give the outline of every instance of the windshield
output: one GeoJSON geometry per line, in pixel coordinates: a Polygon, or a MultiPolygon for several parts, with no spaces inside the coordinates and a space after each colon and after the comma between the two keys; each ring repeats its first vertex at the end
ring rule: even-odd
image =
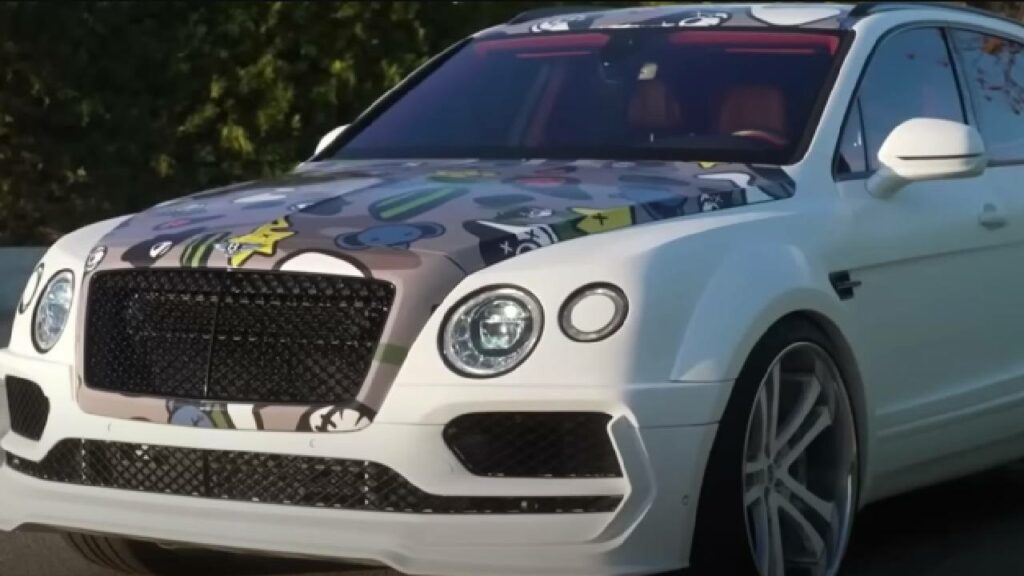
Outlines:
{"type": "Polygon", "coordinates": [[[336,158],[574,158],[726,161],[782,164],[791,162],[811,124],[818,100],[827,89],[840,43],[839,34],[766,31],[674,31],[625,29],[609,31],[480,39],[468,43],[393,102],[380,105],[345,134],[331,155],[336,158]]]}

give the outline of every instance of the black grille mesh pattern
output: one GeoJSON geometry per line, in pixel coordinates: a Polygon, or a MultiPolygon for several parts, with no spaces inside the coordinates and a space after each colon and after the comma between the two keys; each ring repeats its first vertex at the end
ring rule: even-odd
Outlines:
{"type": "Polygon", "coordinates": [[[90,388],[121,392],[193,399],[289,403],[341,403],[355,398],[365,379],[396,293],[393,284],[381,281],[329,275],[233,270],[140,269],[100,272],[91,277],[85,337],[85,381],[90,388]]]}
{"type": "Polygon", "coordinates": [[[89,486],[218,499],[364,511],[453,514],[546,513],[612,512],[622,499],[618,496],[526,497],[480,497],[440,496],[426,493],[386,466],[372,462],[237,451],[207,450],[90,440],[67,439],[57,443],[41,462],[35,463],[7,453],[7,461],[13,470],[44,480],[89,486]]]}
{"type": "Polygon", "coordinates": [[[34,440],[40,439],[46,426],[50,410],[50,403],[38,385],[28,380],[7,375],[5,379],[5,385],[11,429],[18,435],[34,440]]]}
{"type": "Polygon", "coordinates": [[[601,413],[567,412],[535,413],[496,412],[467,414],[456,418],[445,427],[444,437],[449,447],[471,473],[484,476],[519,477],[621,477],[621,469],[607,430],[611,416],[601,413]]]}

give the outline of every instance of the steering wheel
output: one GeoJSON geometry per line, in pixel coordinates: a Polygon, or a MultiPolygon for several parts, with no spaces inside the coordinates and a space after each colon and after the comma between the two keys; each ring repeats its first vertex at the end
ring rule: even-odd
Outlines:
{"type": "Polygon", "coordinates": [[[757,129],[746,129],[733,132],[732,135],[762,141],[780,147],[788,145],[788,139],[781,135],[776,133],[757,129]]]}

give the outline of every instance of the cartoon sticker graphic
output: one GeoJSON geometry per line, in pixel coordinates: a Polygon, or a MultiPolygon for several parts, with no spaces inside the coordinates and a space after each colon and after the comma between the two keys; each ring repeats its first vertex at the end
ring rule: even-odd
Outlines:
{"type": "Polygon", "coordinates": [[[698,198],[698,202],[701,212],[706,212],[718,210],[722,208],[723,200],[723,196],[719,194],[710,194],[706,192],[702,192],[698,198]]]}
{"type": "Polygon", "coordinates": [[[709,27],[720,26],[729,20],[731,16],[726,12],[712,12],[698,11],[692,14],[683,16],[678,22],[678,26],[683,27],[709,27]]]}
{"type": "MultiPolygon", "coordinates": [[[[235,199],[234,203],[243,205],[243,209],[259,209],[279,206],[283,203],[282,200],[287,197],[285,194],[268,192],[262,192],[260,193],[235,199]]],[[[291,190],[289,189],[277,189],[280,190],[291,190]]]]}
{"type": "Polygon", "coordinates": [[[723,25],[730,20],[731,16],[729,13],[721,11],[697,10],[688,10],[686,11],[667,14],[663,16],[638,22],[635,26],[685,27],[714,27],[723,25]]]}
{"type": "Polygon", "coordinates": [[[187,204],[173,205],[159,214],[163,215],[179,216],[182,215],[193,214],[204,211],[206,206],[204,203],[191,202],[187,204]]]}
{"type": "Polygon", "coordinates": [[[619,178],[620,183],[630,184],[614,196],[628,200],[636,206],[636,211],[645,213],[653,220],[660,220],[679,216],[684,214],[687,200],[682,191],[689,189],[690,183],[680,179],[660,176],[646,175],[626,175],[619,178]]]}
{"type": "Polygon", "coordinates": [[[438,237],[445,232],[445,228],[439,224],[433,223],[397,223],[374,226],[360,232],[338,235],[335,240],[336,245],[343,249],[358,250],[374,247],[402,249],[408,249],[413,242],[421,239],[438,237]]]}
{"type": "Polygon", "coordinates": [[[685,214],[687,201],[686,197],[665,187],[655,186],[638,186],[623,189],[617,196],[635,204],[637,212],[641,210],[653,220],[659,220],[671,218],[685,214]]]}
{"type": "Polygon", "coordinates": [[[351,431],[366,427],[371,423],[372,413],[364,413],[358,409],[341,406],[325,406],[312,409],[303,416],[299,426],[299,431],[326,432],[351,431]]]}
{"type": "Polygon", "coordinates": [[[753,203],[790,197],[792,193],[791,188],[785,184],[785,179],[778,177],[767,179],[756,178],[749,173],[737,172],[723,172],[721,173],[703,174],[698,177],[702,182],[701,189],[708,192],[708,183],[713,182],[718,183],[726,188],[717,187],[718,191],[726,190],[741,191],[742,203],[753,203]]]}
{"type": "Polygon", "coordinates": [[[379,200],[370,205],[368,209],[370,213],[375,219],[387,222],[402,221],[419,216],[465,194],[467,190],[463,188],[443,187],[421,189],[405,192],[379,200]]]}
{"type": "Polygon", "coordinates": [[[136,267],[147,267],[151,266],[177,244],[202,232],[203,228],[194,228],[171,234],[162,235],[137,243],[126,250],[122,255],[122,261],[127,262],[136,267]]]}
{"type": "Polygon", "coordinates": [[[485,208],[498,208],[515,204],[533,201],[535,199],[533,196],[522,194],[497,194],[495,195],[477,197],[473,199],[476,204],[485,208]]]}
{"type": "Polygon", "coordinates": [[[575,15],[570,15],[540,22],[531,26],[530,31],[535,33],[544,32],[554,32],[567,31],[584,28],[587,20],[588,16],[580,14],[575,15]]]}
{"type": "Polygon", "coordinates": [[[495,178],[499,175],[495,172],[476,169],[460,169],[456,170],[438,170],[431,175],[429,179],[439,182],[449,183],[472,182],[477,182],[495,178]]]}
{"type": "Polygon", "coordinates": [[[229,232],[221,232],[201,235],[189,241],[179,258],[179,262],[182,267],[192,268],[197,267],[205,267],[208,263],[210,256],[214,250],[216,245],[227,241],[230,236],[229,232]]]}
{"type": "Polygon", "coordinates": [[[297,211],[307,215],[324,216],[331,216],[339,214],[343,211],[344,207],[351,203],[341,195],[319,201],[310,201],[293,204],[289,209],[293,211],[297,211]]]}
{"type": "Polygon", "coordinates": [[[553,229],[549,226],[544,225],[532,226],[520,226],[488,221],[471,221],[463,224],[466,231],[480,238],[480,254],[485,263],[490,265],[523,253],[558,242],[559,238],[553,229]]]}
{"type": "Polygon", "coordinates": [[[224,216],[219,214],[217,215],[211,215],[187,217],[178,218],[161,223],[154,227],[154,231],[159,231],[172,230],[221,218],[224,216]]]}
{"type": "Polygon", "coordinates": [[[574,208],[574,212],[583,216],[575,225],[576,229],[587,234],[594,234],[627,227],[634,223],[634,217],[632,207],[623,207],[604,209],[574,208]]]}
{"type": "Polygon", "coordinates": [[[205,404],[176,400],[169,400],[167,406],[169,415],[168,423],[175,425],[203,428],[231,429],[235,428],[224,404],[205,404]]]}
{"type": "Polygon", "coordinates": [[[257,228],[248,234],[232,237],[215,245],[216,248],[226,253],[230,267],[239,267],[243,265],[255,254],[271,257],[275,255],[277,246],[281,241],[295,235],[295,232],[290,229],[290,224],[287,217],[282,217],[257,228]]]}
{"type": "Polygon", "coordinates": [[[500,212],[499,212],[495,219],[499,221],[506,222],[541,220],[554,216],[555,211],[550,208],[531,206],[525,206],[500,212]]]}
{"type": "Polygon", "coordinates": [[[354,258],[336,253],[329,253],[312,250],[293,252],[276,263],[273,269],[284,271],[306,272],[329,273],[333,275],[349,276],[367,278],[373,277],[371,273],[364,264],[354,258]]]}
{"type": "Polygon", "coordinates": [[[801,26],[840,16],[843,12],[839,7],[817,6],[801,6],[799,10],[795,10],[790,6],[781,6],[763,5],[750,8],[751,17],[767,24],[778,26],[801,26]]]}
{"type": "Polygon", "coordinates": [[[504,182],[522,189],[552,197],[568,200],[583,201],[591,199],[590,195],[579,187],[579,180],[572,178],[556,175],[548,175],[521,176],[508,179],[504,182]]]}

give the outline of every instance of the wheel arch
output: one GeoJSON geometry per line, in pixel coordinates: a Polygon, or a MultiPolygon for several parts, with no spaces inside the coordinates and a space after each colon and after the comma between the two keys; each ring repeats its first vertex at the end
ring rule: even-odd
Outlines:
{"type": "Polygon", "coordinates": [[[724,387],[721,401],[714,410],[721,417],[733,393],[732,385],[757,344],[779,323],[800,319],[819,329],[827,338],[847,388],[857,431],[861,491],[866,487],[870,431],[869,393],[865,386],[852,334],[849,308],[839,299],[828,280],[829,267],[818,257],[794,245],[776,244],[752,247],[729,254],[702,288],[682,336],[672,373],[673,381],[722,382],[724,387]]]}
{"type": "Polygon", "coordinates": [[[804,309],[792,312],[777,320],[772,326],[790,320],[804,321],[820,329],[832,346],[831,352],[839,369],[852,407],[857,438],[858,470],[858,490],[863,493],[865,484],[865,467],[868,460],[868,452],[870,448],[867,431],[868,413],[864,381],[852,346],[838,325],[828,316],[817,311],[804,309]]]}

